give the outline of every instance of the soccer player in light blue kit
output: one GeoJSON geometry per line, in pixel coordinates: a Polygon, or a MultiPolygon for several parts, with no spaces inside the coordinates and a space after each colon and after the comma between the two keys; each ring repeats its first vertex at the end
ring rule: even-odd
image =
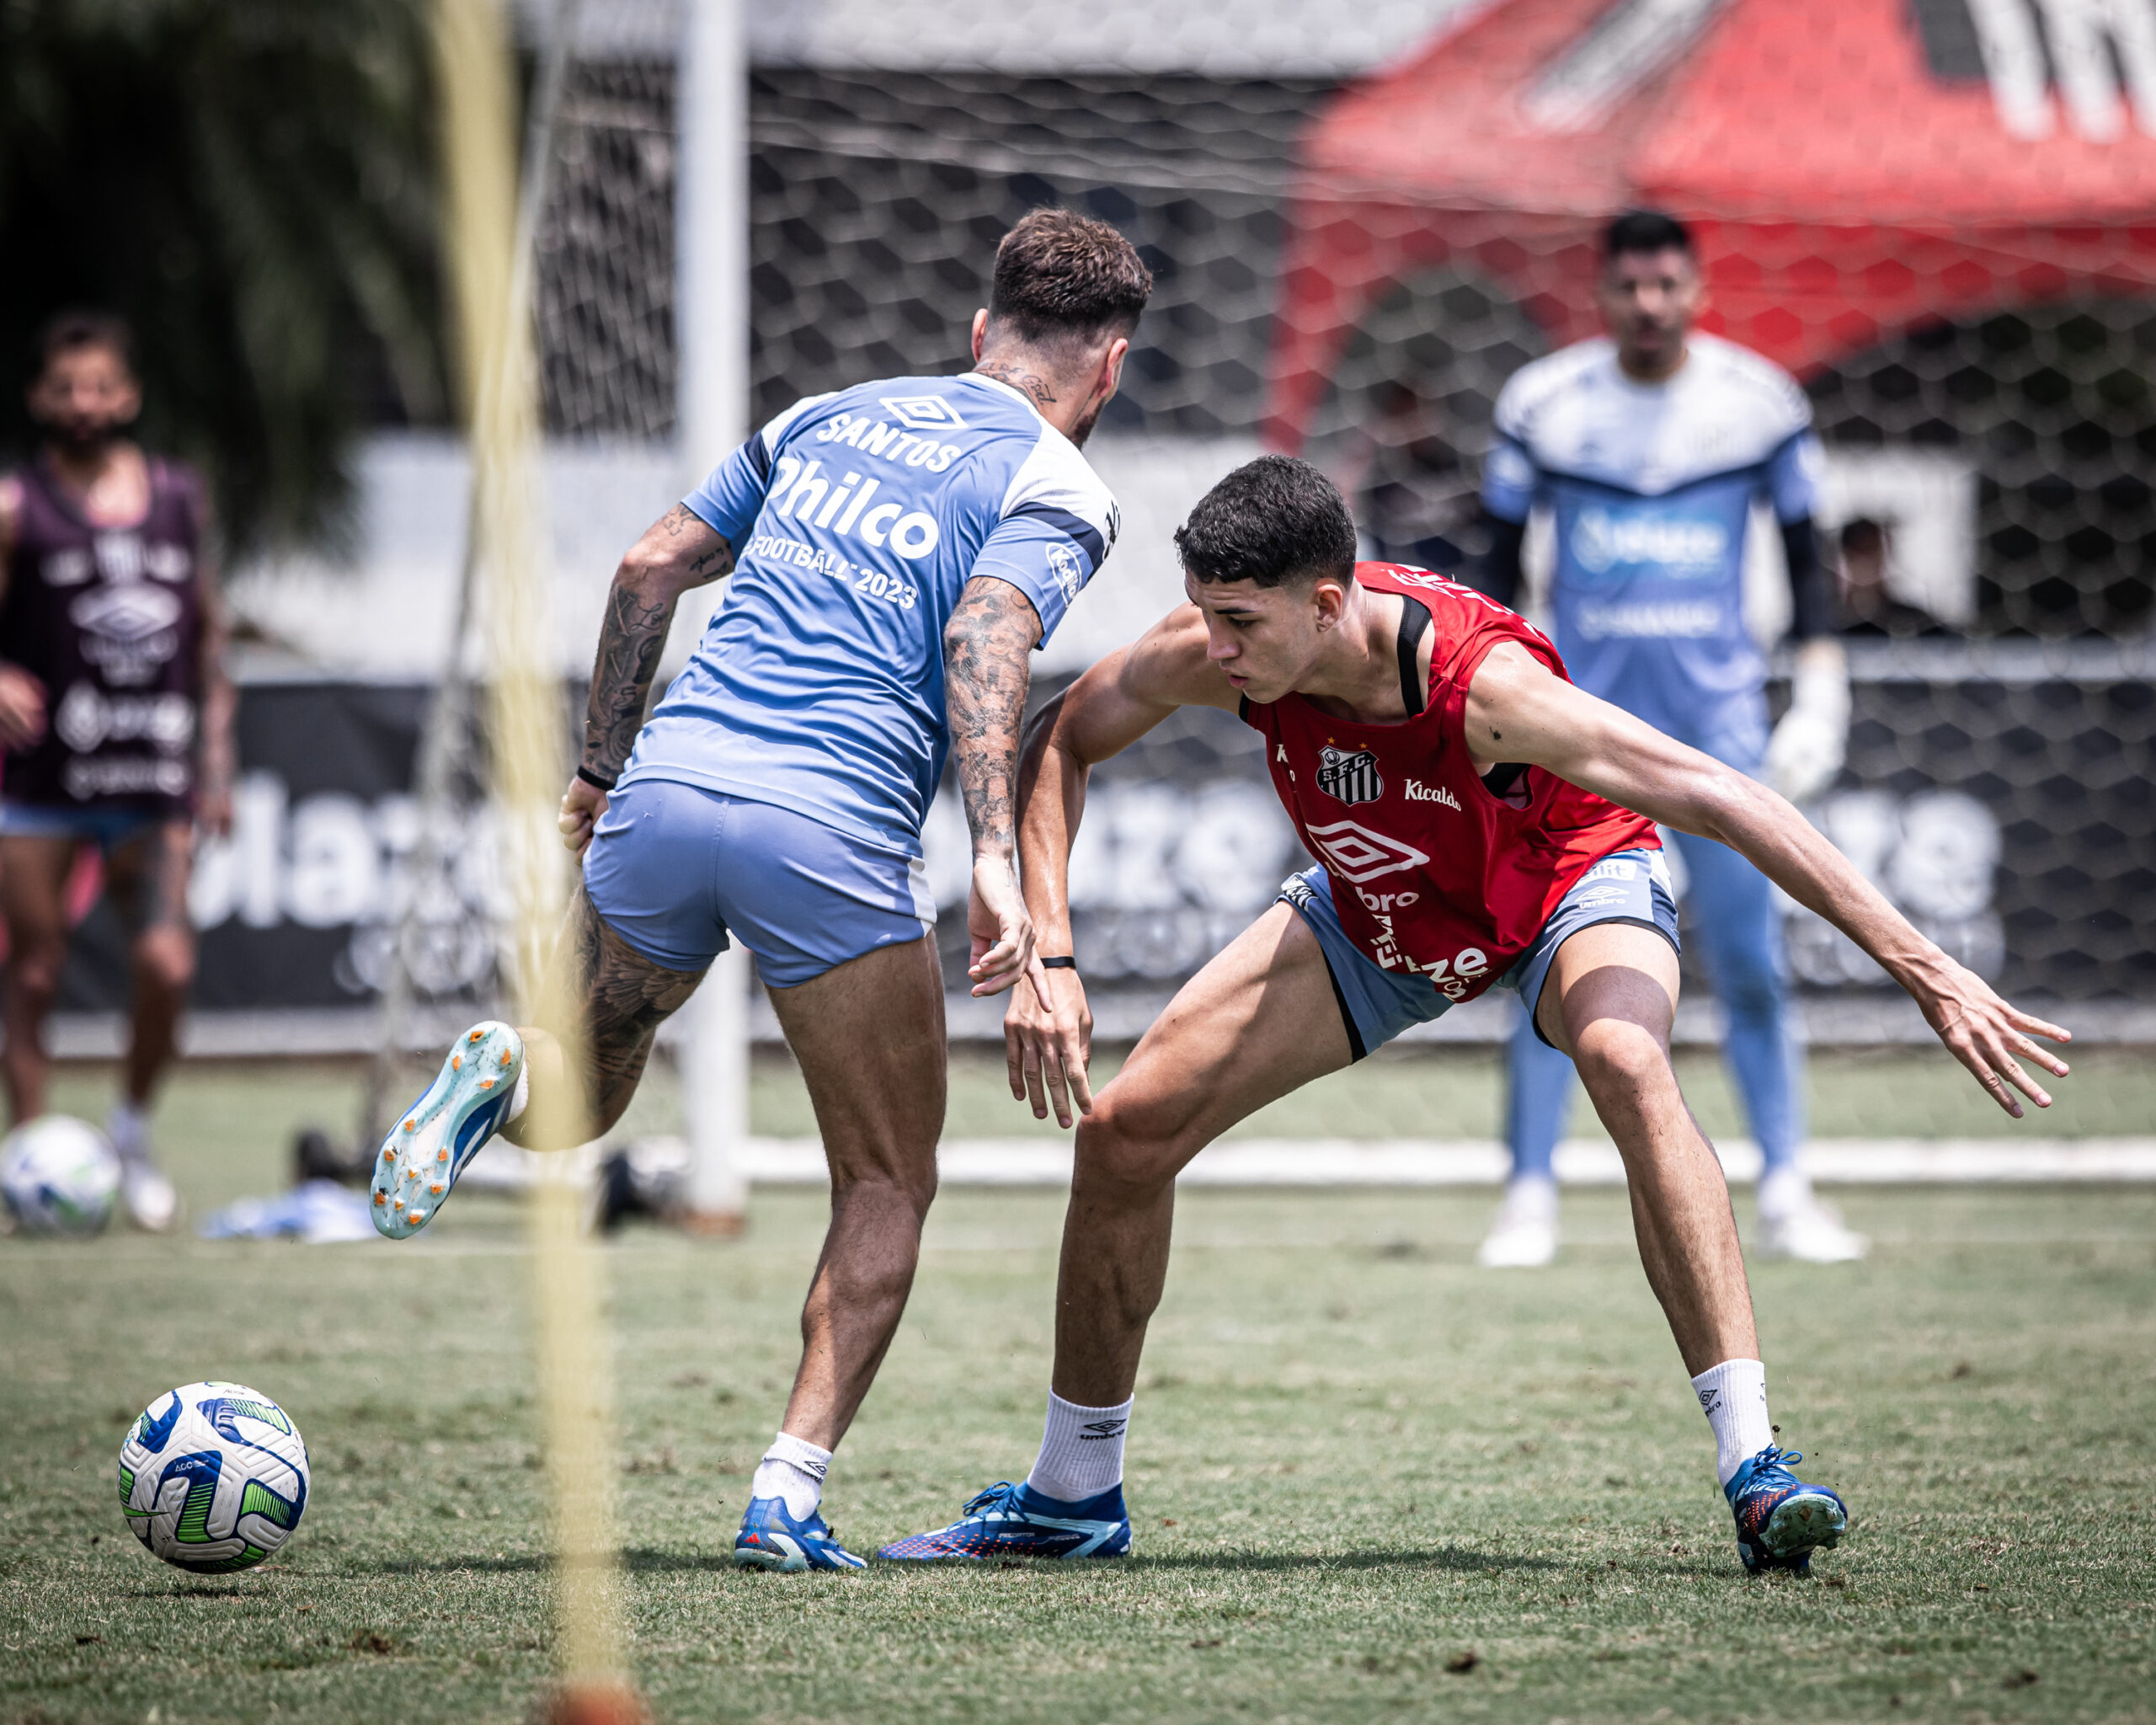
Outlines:
{"type": "MultiPolygon", "coordinates": [[[[1694,247],[1684,224],[1658,211],[1630,211],[1607,229],[1599,298],[1611,335],[1581,343],[1523,367],[1501,393],[1482,495],[1493,537],[1486,585],[1493,597],[1514,604],[1521,582],[1520,547],[1531,510],[1548,510],[1555,547],[1554,636],[1577,684],[1803,804],[1830,786],[1844,761],[1849,707],[1846,668],[1812,523],[1820,454],[1806,397],[1785,371],[1739,345],[1691,330],[1705,300],[1694,247]],[[1769,736],[1764,657],[1743,621],[1742,570],[1748,519],[1758,503],[1772,508],[1790,573],[1797,658],[1791,708],[1769,736]]],[[[1865,1244],[1814,1197],[1798,1157],[1805,1134],[1801,1059],[1790,1030],[1787,979],[1778,913],[1765,876],[1728,847],[1672,833],[1689,882],[1687,901],[1726,1019],[1726,1050],[1764,1162],[1758,1201],[1765,1252],[1822,1263],[1860,1258],[1865,1244]]],[[[1574,1099],[1572,1064],[1523,1020],[1509,1045],[1507,1128],[1513,1167],[1505,1200],[1480,1255],[1486,1267],[1527,1267],[1549,1263],[1558,1242],[1552,1156],[1574,1099]]]]}
{"type": "Polygon", "coordinates": [[[999,245],[990,306],[974,318],[972,372],[882,381],[801,402],[766,425],[639,540],[616,572],[597,654],[581,761],[562,806],[561,830],[584,868],[533,1026],[481,1023],[457,1041],[435,1083],[389,1133],[372,1178],[376,1226],[402,1238],[428,1222],[474,1152],[496,1131],[530,1149],[565,1149],[609,1130],[632,1095],[660,1022],[685,1002],[731,935],[752,952],[812,1097],[832,1178],[832,1220],[803,1315],[803,1354],[778,1436],[757,1471],[734,1557],[744,1567],[858,1569],[819,1514],[824,1476],[902,1316],[933,1190],[945,1098],[944,994],[918,835],[948,756],[953,756],[974,846],[969,917],[974,993],[1046,985],[1033,932],[1014,873],[1014,800],[1030,651],[1044,642],[1109,552],[1118,525],[1115,504],[1078,451],[1116,386],[1152,280],[1132,246],[1109,225],[1046,209],[1027,216],[999,245]],[[644,724],[649,684],[680,594],[732,572],[732,588],[689,664],[644,724]]]}

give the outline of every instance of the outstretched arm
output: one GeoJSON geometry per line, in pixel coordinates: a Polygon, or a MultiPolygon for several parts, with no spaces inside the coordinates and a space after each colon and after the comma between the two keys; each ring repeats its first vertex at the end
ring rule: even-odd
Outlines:
{"type": "Polygon", "coordinates": [[[558,824],[568,848],[581,856],[606,804],[606,790],[620,776],[642,724],[653,679],[680,595],[728,574],[734,564],[732,545],[685,505],[677,505],[643,534],[622,560],[610,589],[588,700],[585,735],[579,770],[562,802],[558,824]]]}
{"type": "Polygon", "coordinates": [[[2030,1039],[2032,1035],[2067,1042],[2067,1031],[2015,1009],[1915,929],[1793,806],[1776,793],[1557,677],[1523,649],[1508,643],[1492,651],[1475,674],[1465,713],[1469,741],[1478,770],[1499,761],[1527,761],[1668,826],[1721,842],[1739,852],[1795,899],[1847,933],[1915,999],[1935,1031],[2006,1112],[2019,1119],[2023,1112],[2012,1087],[2047,1108],[2052,1099],[2015,1057],[2063,1076],[2067,1064],[2030,1039]]]}
{"type": "MultiPolygon", "coordinates": [[[[1074,952],[1067,892],[1068,860],[1081,819],[1091,766],[1130,745],[1182,705],[1209,705],[1236,709],[1236,692],[1206,657],[1206,627],[1195,606],[1181,606],[1137,642],[1106,656],[1037,715],[1028,729],[1019,780],[1019,843],[1027,901],[1043,951],[1060,956],[1074,952]]],[[[1014,1097],[1030,1101],[1036,1118],[1046,1118],[1051,1103],[1060,1125],[1072,1124],[1071,1101],[1082,1114],[1092,1105],[1086,1078],[1091,1022],[1079,971],[1061,967],[1047,972],[1038,997],[1015,992],[1006,1020],[1008,1073],[1014,1097]]]]}

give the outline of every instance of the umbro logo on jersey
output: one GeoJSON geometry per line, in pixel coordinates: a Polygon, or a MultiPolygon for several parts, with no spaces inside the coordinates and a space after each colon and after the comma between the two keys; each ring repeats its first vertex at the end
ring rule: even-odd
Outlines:
{"type": "Polygon", "coordinates": [[[1411,778],[1406,783],[1404,795],[1406,801],[1436,803],[1460,812],[1461,805],[1449,788],[1443,786],[1428,786],[1411,778]]]}
{"type": "Polygon", "coordinates": [[[1325,826],[1308,828],[1307,836],[1332,872],[1354,885],[1392,873],[1401,872],[1428,863],[1430,857],[1412,846],[1348,820],[1325,826]]]}
{"type": "Polygon", "coordinates": [[[882,404],[911,431],[964,430],[967,423],[947,399],[934,396],[912,396],[898,398],[881,398],[882,404]]]}
{"type": "Polygon", "coordinates": [[[1383,781],[1377,769],[1376,757],[1369,750],[1345,750],[1329,745],[1321,750],[1315,781],[1319,788],[1342,803],[1353,804],[1376,800],[1383,795],[1383,781]]]}

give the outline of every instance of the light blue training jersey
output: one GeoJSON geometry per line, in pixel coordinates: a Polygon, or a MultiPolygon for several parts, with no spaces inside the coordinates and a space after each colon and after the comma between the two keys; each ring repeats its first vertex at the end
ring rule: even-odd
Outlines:
{"type": "Polygon", "coordinates": [[[1764,499],[1784,524],[1813,514],[1821,456],[1806,398],[1789,374],[1757,354],[1708,334],[1692,334],[1684,365],[1662,384],[1640,384],[1624,375],[1610,339],[1585,341],[1526,366],[1504,386],[1496,411],[1497,441],[1485,465],[1483,501],[1494,516],[1523,522],[1537,504],[1550,509],[1556,550],[1553,587],[1556,640],[1575,682],[1683,740],[1741,766],[1756,763],[1766,739],[1765,659],[1744,624],[1742,569],[1748,522],[1755,501],[1764,499]]]}
{"type": "Polygon", "coordinates": [[[800,810],[846,834],[919,855],[919,833],[949,752],[942,633],[967,581],[995,576],[1024,593],[1038,615],[1043,645],[1111,549],[1120,522],[1113,499],[1079,452],[1017,390],[971,374],[882,381],[798,402],[735,451],[684,503],[735,549],[730,590],[686,668],[670,687],[639,737],[622,779],[663,778],[800,810]]]}

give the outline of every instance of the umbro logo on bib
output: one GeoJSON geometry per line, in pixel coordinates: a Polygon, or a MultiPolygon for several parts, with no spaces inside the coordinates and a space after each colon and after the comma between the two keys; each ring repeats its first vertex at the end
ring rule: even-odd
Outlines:
{"type": "Polygon", "coordinates": [[[1320,750],[1320,765],[1315,778],[1320,789],[1343,804],[1353,804],[1377,800],[1383,793],[1383,781],[1378,771],[1375,756],[1368,749],[1348,751],[1328,745],[1320,750]]]}
{"type": "Polygon", "coordinates": [[[911,431],[965,430],[966,421],[946,399],[934,396],[881,398],[883,405],[911,431]]]}
{"type": "Polygon", "coordinates": [[[1306,837],[1333,873],[1356,885],[1383,875],[1418,868],[1429,862],[1430,857],[1413,846],[1348,820],[1325,826],[1307,828],[1306,837]]]}

